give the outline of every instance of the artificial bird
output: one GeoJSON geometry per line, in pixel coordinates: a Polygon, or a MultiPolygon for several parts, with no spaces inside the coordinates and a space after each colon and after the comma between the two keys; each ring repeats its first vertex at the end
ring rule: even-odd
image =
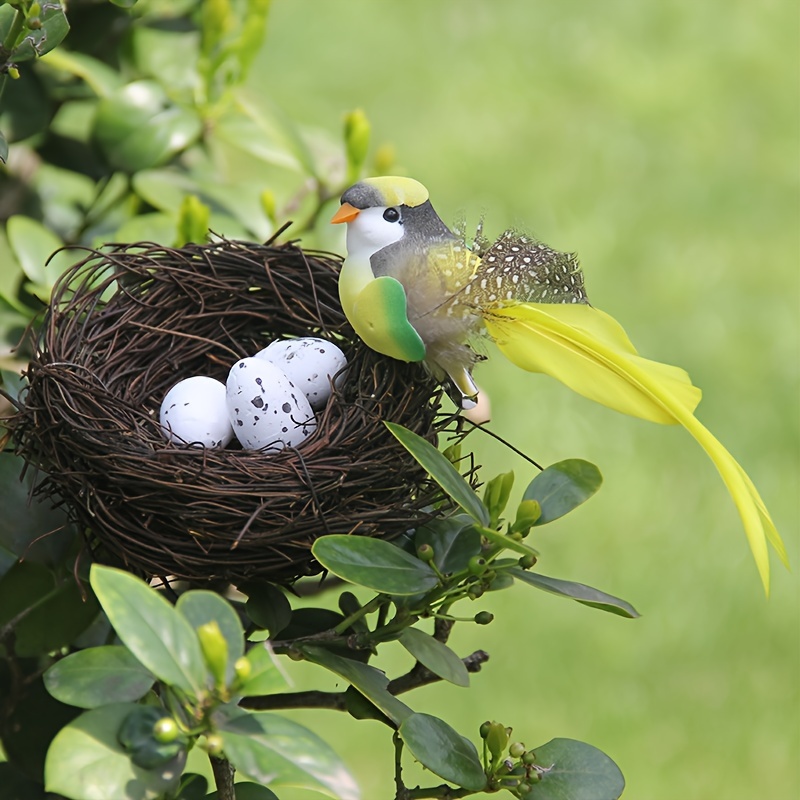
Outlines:
{"type": "Polygon", "coordinates": [[[640,357],[619,322],[588,303],[581,269],[576,254],[558,252],[529,237],[508,230],[492,244],[481,242],[471,248],[442,221],[432,206],[426,187],[407,177],[378,177],[363,180],[346,189],[332,223],[347,223],[346,255],[338,282],[343,311],[359,336],[371,349],[404,362],[422,362],[440,379],[448,375],[466,409],[475,401],[478,390],[470,372],[478,358],[469,343],[485,331],[509,360],[527,371],[547,373],[585,397],[626,414],[663,424],[680,424],[697,440],[719,471],[740,515],[765,591],[769,591],[768,539],[784,563],[788,563],[784,545],[754,484],[732,455],[693,415],[702,394],[682,369],[640,357]]]}

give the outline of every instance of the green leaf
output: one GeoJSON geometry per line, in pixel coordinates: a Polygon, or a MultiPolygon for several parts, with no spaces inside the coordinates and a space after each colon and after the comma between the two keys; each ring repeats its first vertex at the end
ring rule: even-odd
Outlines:
{"type": "Polygon", "coordinates": [[[328,570],[346,581],[369,588],[375,591],[392,595],[411,595],[431,590],[438,585],[438,578],[432,569],[416,557],[385,541],[368,537],[336,534],[324,536],[317,539],[312,547],[313,556],[328,570]]]}
{"type": "Polygon", "coordinates": [[[626,786],[622,773],[614,762],[598,749],[586,743],[564,738],[556,738],[546,744],[534,749],[536,765],[543,769],[541,781],[535,784],[525,798],[532,800],[617,800],[626,786]]]}
{"type": "Polygon", "coordinates": [[[94,564],[91,569],[90,578],[92,586],[119,638],[147,669],[167,684],[175,686],[192,695],[199,695],[205,688],[206,668],[196,633],[187,620],[160,595],[143,581],[125,571],[94,564]]]}
{"type": "Polygon", "coordinates": [[[187,619],[194,629],[215,620],[227,644],[226,684],[230,684],[234,676],[234,664],[244,653],[244,632],[238,616],[232,606],[216,593],[208,590],[192,590],[180,595],[175,608],[187,619]]]}
{"type": "Polygon", "coordinates": [[[528,485],[523,496],[523,500],[537,500],[541,508],[541,515],[536,522],[536,526],[546,524],[566,514],[595,494],[602,484],[602,475],[595,465],[580,459],[568,459],[549,466],[543,471],[528,485]]]}
{"type": "Polygon", "coordinates": [[[9,151],[8,143],[5,137],[0,130],[0,161],[6,163],[8,156],[8,149],[9,151]]]}
{"type": "Polygon", "coordinates": [[[133,216],[124,222],[114,234],[113,241],[124,242],[150,241],[155,242],[172,242],[176,236],[177,230],[177,221],[174,217],[158,212],[133,216]]]}
{"type": "Polygon", "coordinates": [[[400,701],[387,690],[389,680],[382,671],[363,663],[339,656],[321,647],[307,645],[300,648],[307,660],[329,669],[350,683],[397,725],[413,713],[412,709],[400,701]]]}
{"type": "Polygon", "coordinates": [[[137,1],[138,0],[109,0],[112,4],[125,9],[130,9],[134,7],[137,1]]]}
{"type": "Polygon", "coordinates": [[[125,646],[109,645],[84,650],[71,654],[52,665],[44,674],[45,687],[52,696],[64,703],[88,709],[93,708],[116,701],[134,701],[143,697],[154,683],[155,678],[130,652],[125,646]]]}
{"type": "Polygon", "coordinates": [[[202,133],[202,123],[196,111],[173,105],[162,87],[157,82],[141,80],[128,84],[99,101],[92,135],[112,167],[130,173],[154,167],[164,163],[196,141],[202,133]]]}
{"type": "Polygon", "coordinates": [[[389,422],[384,422],[387,428],[430,475],[433,480],[466,512],[482,525],[489,525],[490,517],[486,508],[467,482],[444,455],[436,448],[424,439],[400,425],[389,422]]]}
{"type": "Polygon", "coordinates": [[[486,777],[475,747],[439,718],[427,714],[415,713],[408,717],[401,725],[398,732],[404,743],[415,758],[424,766],[443,779],[460,787],[474,791],[480,791],[486,787],[486,777]]]}
{"type": "Polygon", "coordinates": [[[237,694],[246,697],[272,694],[284,690],[287,685],[286,677],[277,664],[275,658],[266,645],[256,644],[247,652],[246,657],[251,662],[251,674],[237,690],[237,694]]]}
{"type": "Polygon", "coordinates": [[[260,628],[267,629],[273,638],[286,628],[292,618],[292,611],[291,606],[284,592],[274,585],[265,581],[249,581],[236,587],[248,597],[245,606],[245,610],[249,618],[260,628]]]}
{"type": "Polygon", "coordinates": [[[490,542],[505,549],[509,549],[524,555],[538,555],[537,551],[522,542],[515,539],[510,536],[493,529],[484,527],[480,529],[480,533],[490,542]]]}
{"type": "Polygon", "coordinates": [[[465,515],[458,515],[449,518],[432,520],[417,530],[414,541],[416,547],[427,544],[433,548],[434,554],[433,562],[442,574],[451,574],[466,569],[472,557],[479,554],[481,550],[481,537],[471,518],[465,515]]]}
{"type": "Polygon", "coordinates": [[[428,634],[416,628],[409,627],[399,636],[399,641],[414,658],[438,676],[454,684],[465,687],[469,686],[469,674],[464,664],[454,651],[444,644],[428,634]]]}
{"type": "Polygon", "coordinates": [[[54,738],[48,752],[45,765],[45,787],[47,791],[82,800],[108,800],[112,798],[126,798],[130,800],[156,800],[177,783],[186,760],[185,751],[168,763],[156,769],[146,770],[134,765],[128,754],[117,741],[117,733],[126,717],[141,706],[129,702],[105,706],[85,712],[62,729],[54,738]]]}
{"type": "Polygon", "coordinates": [[[93,92],[99,97],[105,97],[111,94],[123,84],[119,73],[101,61],[83,53],[62,49],[51,51],[44,60],[48,67],[65,72],[79,78],[86,83],[93,92]]]}
{"type": "Polygon", "coordinates": [[[49,296],[49,289],[60,275],[75,262],[76,257],[74,252],[62,251],[54,255],[55,251],[63,246],[63,242],[39,221],[22,215],[14,215],[7,220],[8,241],[25,274],[33,284],[48,287],[48,297],[41,298],[46,301],[49,296]],[[53,258],[48,262],[52,254],[53,258]]]}
{"type": "MultiPolygon", "coordinates": [[[[279,800],[278,796],[274,794],[271,790],[259,784],[246,782],[239,782],[234,784],[235,794],[236,800],[279,800]]],[[[205,800],[218,800],[218,792],[215,791],[205,796],[205,800]]]]}
{"type": "Polygon", "coordinates": [[[636,618],[640,616],[634,607],[623,600],[583,584],[554,578],[515,567],[507,571],[515,578],[539,589],[558,595],[570,598],[585,605],[627,618],[636,618]]]}
{"type": "Polygon", "coordinates": [[[54,49],[66,36],[70,28],[61,3],[51,2],[42,4],[39,18],[42,24],[38,30],[26,30],[25,38],[13,52],[12,58],[16,63],[42,56],[54,49]]]}
{"type": "Polygon", "coordinates": [[[219,120],[215,128],[215,135],[220,139],[267,163],[303,172],[315,178],[319,177],[313,157],[293,121],[277,106],[266,101],[263,95],[256,100],[239,91],[234,107],[219,120]]]}
{"type": "Polygon", "coordinates": [[[216,713],[216,725],[223,742],[225,755],[238,772],[257,782],[271,786],[292,786],[314,790],[341,800],[358,800],[359,792],[355,781],[339,758],[326,742],[306,728],[292,721],[268,712],[248,712],[229,705],[216,713]]]}

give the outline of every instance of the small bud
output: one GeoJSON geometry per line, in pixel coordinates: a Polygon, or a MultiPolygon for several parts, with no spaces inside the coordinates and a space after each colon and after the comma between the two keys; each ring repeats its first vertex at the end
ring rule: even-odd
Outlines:
{"type": "Polygon", "coordinates": [[[486,559],[480,556],[473,556],[468,563],[468,569],[471,574],[476,575],[481,575],[486,571],[487,567],[486,559]]]}
{"type": "Polygon", "coordinates": [[[535,763],[535,755],[533,751],[526,751],[522,756],[522,761],[524,765],[530,766],[535,763]]]}
{"type": "Polygon", "coordinates": [[[374,157],[374,170],[376,174],[383,175],[397,173],[396,162],[396,151],[394,145],[387,143],[383,143],[377,147],[374,157]]]}
{"type": "Polygon", "coordinates": [[[238,683],[244,683],[250,676],[252,672],[252,664],[248,658],[243,656],[236,660],[234,667],[235,676],[238,683]]]}
{"type": "Polygon", "coordinates": [[[483,723],[480,727],[479,732],[482,739],[486,739],[490,729],[491,722],[487,720],[487,721],[483,723]]]}
{"type": "Polygon", "coordinates": [[[19,71],[17,67],[12,65],[7,68],[7,73],[9,77],[15,80],[19,79],[20,75],[19,71]]]}
{"type": "Polygon", "coordinates": [[[532,554],[528,554],[521,557],[518,561],[519,565],[524,569],[528,569],[534,566],[537,562],[537,557],[532,554]]]}
{"type": "Polygon", "coordinates": [[[519,758],[526,752],[525,745],[519,742],[515,742],[510,745],[509,750],[509,754],[514,758],[519,758]]]}
{"type": "Polygon", "coordinates": [[[493,758],[496,759],[503,753],[508,743],[508,735],[505,728],[501,723],[495,722],[491,722],[489,728],[486,738],[487,747],[493,758]]]}
{"type": "Polygon", "coordinates": [[[172,717],[166,716],[159,720],[154,724],[152,733],[154,738],[160,743],[169,743],[174,741],[178,738],[179,730],[175,721],[172,717]]]}
{"type": "Polygon", "coordinates": [[[206,752],[211,756],[218,756],[222,754],[223,750],[223,742],[222,737],[217,734],[210,734],[206,736],[205,747],[206,752]]]}
{"type": "Polygon", "coordinates": [[[511,528],[512,533],[520,532],[523,537],[527,535],[531,527],[537,522],[541,515],[541,507],[537,500],[523,500],[518,507],[516,518],[511,528]]]}
{"type": "Polygon", "coordinates": [[[261,192],[259,196],[260,205],[262,210],[266,216],[273,224],[277,224],[277,204],[275,196],[273,192],[267,189],[261,192]]]}
{"type": "Polygon", "coordinates": [[[371,126],[363,110],[356,109],[345,116],[344,134],[348,168],[348,180],[352,181],[357,180],[365,160],[370,141],[371,126]]]}
{"type": "Polygon", "coordinates": [[[429,544],[426,543],[417,548],[417,555],[420,560],[427,563],[432,561],[435,555],[433,547],[429,544]]]}
{"type": "Polygon", "coordinates": [[[493,621],[494,617],[490,612],[486,611],[481,611],[475,615],[474,620],[476,624],[483,625],[488,625],[493,621]]]}
{"type": "Polygon", "coordinates": [[[38,17],[29,17],[27,20],[27,27],[31,30],[40,30],[42,27],[42,20],[38,17]]]}
{"type": "Polygon", "coordinates": [[[215,682],[218,687],[223,687],[226,682],[226,674],[228,654],[227,642],[215,619],[198,627],[197,634],[206,663],[215,682]]]}
{"type": "Polygon", "coordinates": [[[482,584],[478,583],[470,586],[467,591],[467,594],[470,599],[475,600],[481,597],[485,593],[485,589],[482,584]]]}

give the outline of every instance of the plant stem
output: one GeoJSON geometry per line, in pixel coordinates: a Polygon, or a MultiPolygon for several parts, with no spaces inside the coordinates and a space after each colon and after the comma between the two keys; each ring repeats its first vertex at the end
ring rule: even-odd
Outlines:
{"type": "Polygon", "coordinates": [[[234,784],[234,768],[226,759],[213,756],[209,756],[210,761],[215,780],[218,796],[218,800],[236,800],[234,784]]]}

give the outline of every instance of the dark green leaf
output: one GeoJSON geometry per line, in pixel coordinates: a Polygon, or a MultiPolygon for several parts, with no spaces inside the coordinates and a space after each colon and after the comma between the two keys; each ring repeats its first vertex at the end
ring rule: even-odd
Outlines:
{"type": "Polygon", "coordinates": [[[108,800],[112,798],[135,798],[139,800],[156,800],[177,783],[186,760],[185,750],[170,762],[156,769],[144,769],[133,764],[128,754],[117,741],[117,734],[123,722],[129,714],[143,707],[130,703],[108,705],[85,712],[61,730],[54,739],[48,752],[45,767],[45,781],[47,791],[82,800],[108,800]]]}
{"type": "Polygon", "coordinates": [[[4,625],[24,611],[40,602],[55,589],[55,579],[51,572],[43,566],[26,560],[16,562],[6,573],[0,581],[0,625],[4,625]]]}
{"type": "Polygon", "coordinates": [[[541,779],[525,797],[531,800],[618,800],[625,787],[625,781],[618,767],[609,757],[593,746],[572,739],[558,738],[534,749],[536,765],[543,769],[541,779]]]}
{"type": "Polygon", "coordinates": [[[175,686],[192,695],[198,695],[205,687],[206,668],[196,633],[187,620],[159,594],[140,579],[124,571],[94,564],[91,570],[91,583],[117,635],[146,668],[166,683],[175,686]]]}
{"type": "Polygon", "coordinates": [[[155,677],[123,646],[109,645],[76,652],[57,662],[48,669],[44,676],[45,685],[51,695],[64,703],[88,709],[115,702],[135,701],[143,697],[154,683],[155,677]]]}
{"type": "Polygon", "coordinates": [[[394,729],[395,725],[380,709],[353,686],[349,685],[345,691],[345,707],[348,713],[356,719],[360,720],[369,719],[381,722],[394,729]]]}
{"type": "Polygon", "coordinates": [[[433,562],[442,574],[450,574],[466,569],[471,558],[481,552],[481,537],[471,518],[465,515],[457,515],[446,519],[434,519],[417,530],[414,541],[417,547],[427,543],[433,548],[434,554],[433,562]]]}
{"type": "Polygon", "coordinates": [[[208,782],[206,777],[197,773],[186,772],[181,776],[180,785],[177,794],[177,800],[206,800],[208,791],[208,782]]]}
{"type": "Polygon", "coordinates": [[[248,597],[245,609],[248,616],[255,624],[261,628],[267,629],[273,638],[287,627],[292,617],[292,610],[288,599],[283,591],[273,584],[265,581],[249,581],[238,586],[239,590],[248,597]]]}
{"type": "Polygon", "coordinates": [[[469,685],[469,674],[464,664],[457,654],[446,645],[417,628],[409,627],[404,630],[399,640],[409,653],[432,672],[442,678],[457,685],[465,687],[469,685]]]}
{"type": "MultiPolygon", "coordinates": [[[[4,757],[31,776],[43,781],[45,759],[50,742],[60,729],[78,716],[79,709],[60,703],[48,693],[41,678],[33,679],[29,673],[24,681],[16,683],[11,693],[7,691],[10,687],[10,679],[7,673],[7,660],[0,663],[3,684],[0,690],[2,700],[3,714],[0,720],[0,734],[3,744],[4,757]]],[[[0,782],[0,797],[5,798],[5,785],[0,782]]],[[[19,800],[28,800],[24,794],[19,800]]]]}
{"type": "Polygon", "coordinates": [[[0,161],[6,163],[8,155],[8,144],[2,132],[0,130],[0,161]]]}
{"type": "Polygon", "coordinates": [[[93,595],[75,582],[71,575],[60,584],[56,584],[48,569],[29,561],[21,561],[11,567],[0,582],[0,625],[18,617],[14,627],[14,650],[18,656],[40,656],[66,646],[88,626],[97,615],[99,608],[93,595]]]}
{"type": "Polygon", "coordinates": [[[486,777],[475,747],[461,736],[441,719],[427,714],[415,713],[408,717],[401,725],[398,731],[405,745],[416,759],[424,766],[443,779],[458,786],[474,791],[480,791],[486,787],[486,777]]]}
{"type": "MultiPolygon", "coordinates": [[[[0,453],[0,508],[4,509],[0,517],[0,545],[19,557],[24,557],[25,563],[34,563],[52,567],[62,564],[68,550],[76,538],[77,530],[68,523],[65,509],[52,508],[50,502],[29,497],[35,478],[33,470],[28,470],[23,481],[18,478],[24,463],[22,459],[9,452],[0,453]]],[[[3,373],[4,390],[15,394],[23,386],[13,384],[9,373],[3,373]]],[[[9,605],[7,600],[0,600],[0,619],[6,618],[9,605]]],[[[13,596],[17,598],[18,590],[14,590],[13,596]]],[[[9,266],[5,263],[0,273],[9,266]]],[[[0,247],[0,260],[4,254],[0,247]]]]}
{"type": "Polygon", "coordinates": [[[216,712],[216,724],[223,741],[225,755],[240,774],[258,782],[272,786],[287,785],[314,790],[341,800],[358,800],[359,792],[356,783],[336,754],[325,741],[301,725],[277,715],[266,712],[249,712],[233,707],[227,707],[216,712]]]}
{"type": "MultiPolygon", "coordinates": [[[[271,790],[259,784],[246,782],[234,783],[236,800],[279,800],[278,796],[274,794],[271,790]]],[[[218,792],[215,791],[205,797],[205,800],[218,800],[218,792]]],[[[179,800],[183,800],[182,796],[179,800]]]]}
{"type": "Polygon", "coordinates": [[[307,645],[300,648],[307,660],[329,669],[350,683],[393,721],[398,725],[414,711],[393,696],[387,689],[389,681],[383,672],[366,664],[339,656],[321,647],[307,645]]]}
{"type": "Polygon", "coordinates": [[[276,693],[285,689],[287,684],[286,679],[266,645],[257,644],[248,651],[247,657],[251,665],[251,674],[236,692],[245,697],[276,693]]]}
{"type": "Polygon", "coordinates": [[[333,628],[343,621],[342,615],[330,609],[310,607],[294,610],[289,623],[275,638],[279,640],[289,640],[313,635],[333,628]]]}
{"type": "Polygon", "coordinates": [[[184,616],[195,629],[208,622],[216,621],[227,644],[227,657],[226,680],[228,684],[233,680],[235,661],[244,654],[244,632],[238,616],[232,606],[216,593],[208,590],[192,590],[181,595],[176,605],[176,609],[184,616]]]}
{"type": "Polygon", "coordinates": [[[634,607],[625,601],[583,584],[554,578],[518,568],[512,568],[508,571],[515,578],[535,587],[554,594],[570,598],[583,604],[627,618],[636,618],[640,616],[634,607]]]}
{"type": "Polygon", "coordinates": [[[524,492],[523,499],[539,501],[541,509],[541,515],[534,525],[538,526],[550,522],[566,514],[595,494],[602,484],[602,475],[595,465],[580,459],[568,459],[549,466],[532,481],[524,492]]]}
{"type": "Polygon", "coordinates": [[[394,595],[410,595],[431,590],[438,584],[438,578],[430,566],[393,545],[382,540],[362,536],[340,535],[327,535],[315,540],[312,550],[314,557],[328,570],[346,581],[372,589],[378,592],[394,595]]]}
{"type": "Polygon", "coordinates": [[[418,435],[395,423],[384,422],[388,429],[428,473],[431,477],[461,508],[482,525],[489,525],[490,517],[486,508],[467,482],[444,455],[434,446],[418,435]]]}
{"type": "Polygon", "coordinates": [[[71,575],[33,606],[17,624],[15,630],[15,651],[18,656],[38,656],[52,652],[68,645],[93,622],[99,611],[99,606],[93,594],[76,582],[71,575]]]}
{"type": "Polygon", "coordinates": [[[60,3],[49,2],[51,3],[42,3],[42,9],[39,18],[42,24],[38,30],[31,30],[27,31],[24,39],[14,51],[12,57],[15,62],[19,62],[42,56],[54,49],[66,36],[70,27],[60,3]]]}

